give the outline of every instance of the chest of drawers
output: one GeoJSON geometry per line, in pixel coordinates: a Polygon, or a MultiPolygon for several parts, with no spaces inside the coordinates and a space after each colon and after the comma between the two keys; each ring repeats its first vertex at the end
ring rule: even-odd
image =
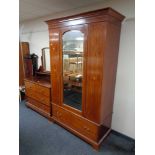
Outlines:
{"type": "Polygon", "coordinates": [[[44,116],[48,118],[50,118],[51,107],[50,105],[51,97],[50,93],[51,95],[51,87],[49,82],[41,80],[39,80],[35,78],[26,78],[25,81],[25,91],[27,100],[26,103],[27,106],[43,115],[44,116]]]}

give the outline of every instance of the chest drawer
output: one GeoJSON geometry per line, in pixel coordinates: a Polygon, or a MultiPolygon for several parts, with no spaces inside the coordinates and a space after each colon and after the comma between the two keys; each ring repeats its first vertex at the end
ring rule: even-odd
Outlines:
{"type": "Polygon", "coordinates": [[[32,90],[33,92],[40,93],[40,94],[45,96],[50,97],[50,89],[35,83],[31,82],[25,81],[25,88],[27,92],[32,90]]]}
{"type": "Polygon", "coordinates": [[[30,89],[35,90],[35,84],[31,82],[25,81],[25,87],[26,89],[30,89]]]}
{"type": "Polygon", "coordinates": [[[73,129],[74,130],[75,130],[81,134],[90,138],[93,140],[97,140],[98,136],[97,137],[98,133],[98,126],[92,122],[89,121],[81,116],[75,114],[71,112],[52,104],[52,108],[53,116],[56,117],[57,120],[69,127],[73,129]]]}
{"type": "Polygon", "coordinates": [[[45,96],[39,93],[37,93],[37,92],[30,89],[28,89],[27,91],[26,89],[26,94],[29,98],[30,96],[31,98],[36,100],[46,105],[50,105],[50,97],[45,96]]]}
{"type": "Polygon", "coordinates": [[[29,103],[34,106],[38,108],[47,113],[50,113],[50,107],[46,105],[36,101],[37,100],[32,100],[34,99],[27,97],[29,98],[27,98],[29,103]]]}

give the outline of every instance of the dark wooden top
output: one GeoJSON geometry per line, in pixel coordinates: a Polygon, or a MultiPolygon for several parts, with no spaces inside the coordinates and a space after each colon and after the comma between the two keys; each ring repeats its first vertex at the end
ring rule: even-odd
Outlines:
{"type": "Polygon", "coordinates": [[[44,21],[49,25],[50,25],[51,28],[56,27],[68,26],[73,25],[88,23],[102,21],[108,21],[113,22],[115,21],[120,22],[126,17],[120,14],[120,13],[109,7],[107,8],[101,9],[87,12],[74,15],[60,18],[48,20],[49,21],[44,21]],[[75,22],[72,22],[73,21],[75,22]]]}
{"type": "Polygon", "coordinates": [[[23,80],[28,81],[39,85],[49,88],[51,88],[51,83],[50,82],[40,78],[36,77],[27,77],[23,80]]]}

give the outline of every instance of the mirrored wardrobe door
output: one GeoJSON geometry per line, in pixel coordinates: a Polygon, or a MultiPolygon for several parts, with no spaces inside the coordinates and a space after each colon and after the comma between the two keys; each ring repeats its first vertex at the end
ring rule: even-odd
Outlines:
{"type": "Polygon", "coordinates": [[[64,33],[63,32],[62,41],[62,53],[63,77],[63,104],[67,105],[71,107],[81,111],[82,109],[82,97],[83,77],[83,71],[84,47],[84,33],[79,30],[71,30],[64,33]]]}

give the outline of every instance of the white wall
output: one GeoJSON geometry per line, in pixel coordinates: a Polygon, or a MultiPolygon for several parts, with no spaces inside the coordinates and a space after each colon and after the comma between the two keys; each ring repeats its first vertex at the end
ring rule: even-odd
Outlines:
{"type": "Polygon", "coordinates": [[[134,70],[135,64],[135,28],[134,30],[135,23],[134,19],[130,19],[125,22],[122,26],[121,32],[120,47],[118,60],[118,64],[116,82],[115,92],[113,120],[112,121],[112,128],[133,138],[135,137],[135,86],[135,78],[134,80],[135,74],[135,68],[134,70]]]}
{"type": "Polygon", "coordinates": [[[49,35],[48,30],[44,30],[46,31],[34,32],[24,33],[20,35],[20,41],[24,41],[29,42],[30,48],[30,53],[34,53],[38,55],[39,56],[38,63],[39,63],[38,66],[42,65],[41,64],[41,49],[45,47],[49,47],[49,35]]]}
{"type": "MultiPolygon", "coordinates": [[[[50,46],[49,45],[48,27],[44,21],[50,19],[78,13],[106,7],[111,7],[126,16],[126,18],[122,24],[120,46],[118,64],[116,84],[115,94],[114,107],[112,126],[113,129],[126,135],[130,137],[135,138],[135,112],[134,89],[134,50],[135,52],[134,41],[134,0],[106,0],[101,3],[97,3],[96,5],[84,7],[85,8],[79,8],[60,13],[42,18],[31,21],[20,23],[20,41],[28,41],[30,44],[30,52],[35,53],[40,56],[41,52],[41,48],[50,46]]],[[[41,63],[39,58],[39,64],[41,63]]]]}

